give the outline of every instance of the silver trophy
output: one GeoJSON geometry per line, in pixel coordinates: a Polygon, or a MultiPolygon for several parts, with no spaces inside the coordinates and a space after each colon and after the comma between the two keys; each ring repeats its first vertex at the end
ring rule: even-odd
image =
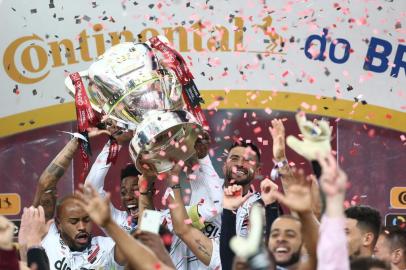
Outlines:
{"type": "MultiPolygon", "coordinates": [[[[130,144],[130,154],[138,170],[143,171],[148,168],[153,168],[159,173],[172,169],[172,160],[187,160],[195,154],[194,145],[196,140],[203,130],[202,126],[193,114],[183,109],[185,105],[182,96],[182,87],[176,75],[166,63],[165,58],[161,52],[151,47],[149,43],[137,43],[127,42],[113,46],[102,55],[86,70],[78,73],[87,83],[86,92],[92,107],[95,111],[116,122],[117,126],[125,130],[131,130],[135,132],[130,144]]],[[[70,92],[74,97],[75,89],[70,78],[66,77],[65,83],[70,92]]],[[[160,40],[165,39],[159,36],[160,40]]]]}

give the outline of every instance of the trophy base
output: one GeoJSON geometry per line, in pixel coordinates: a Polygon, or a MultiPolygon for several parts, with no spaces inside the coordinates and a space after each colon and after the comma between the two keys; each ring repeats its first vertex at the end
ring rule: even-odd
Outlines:
{"type": "Polygon", "coordinates": [[[144,120],[140,123],[130,144],[130,155],[136,167],[139,171],[152,170],[158,173],[166,172],[172,169],[173,163],[182,160],[185,162],[195,154],[194,146],[199,134],[202,134],[203,129],[193,115],[186,111],[180,110],[178,111],[152,111],[147,114],[144,120]]]}

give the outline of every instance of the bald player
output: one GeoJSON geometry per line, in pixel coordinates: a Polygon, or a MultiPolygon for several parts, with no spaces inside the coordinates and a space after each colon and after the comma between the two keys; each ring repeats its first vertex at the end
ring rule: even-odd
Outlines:
{"type": "Polygon", "coordinates": [[[60,152],[48,166],[40,177],[37,187],[33,203],[35,207],[42,205],[45,211],[46,220],[53,218],[56,209],[55,223],[51,225],[48,233],[43,240],[42,244],[49,258],[51,269],[62,270],[79,269],[83,268],[88,269],[96,269],[102,267],[108,269],[122,269],[121,265],[125,264],[124,257],[117,250],[114,243],[110,238],[104,237],[92,237],[91,233],[92,227],[92,223],[89,216],[80,206],[76,197],[72,195],[63,198],[56,207],[57,195],[56,187],[59,180],[63,175],[69,166],[78,147],[78,138],[73,138],[60,152]]]}

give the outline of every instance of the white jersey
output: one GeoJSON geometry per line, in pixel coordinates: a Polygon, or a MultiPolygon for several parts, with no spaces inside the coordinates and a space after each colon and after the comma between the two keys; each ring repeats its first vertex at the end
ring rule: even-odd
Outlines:
{"type": "MultiPolygon", "coordinates": [[[[175,266],[179,270],[221,269],[218,240],[220,235],[223,191],[223,186],[224,180],[220,178],[213,167],[209,155],[204,158],[199,160],[199,169],[194,172],[190,178],[191,194],[190,202],[186,209],[189,213],[190,208],[197,205],[197,211],[199,215],[205,222],[205,227],[201,230],[208,238],[212,239],[213,245],[213,251],[211,261],[209,266],[204,265],[187,247],[177,236],[174,236],[171,248],[170,254],[175,266]]],[[[169,230],[173,230],[169,210],[165,210],[163,216],[169,230]]]]}
{"type": "MultiPolygon", "coordinates": [[[[197,205],[196,209],[199,216],[205,220],[205,227],[201,230],[206,236],[212,239],[213,243],[218,243],[215,239],[219,238],[221,226],[221,220],[223,185],[223,179],[219,178],[212,165],[210,158],[207,156],[199,161],[199,169],[194,172],[192,177],[190,177],[191,195],[189,206],[185,206],[188,213],[190,214],[191,208],[197,205]]],[[[171,258],[177,270],[188,270],[211,269],[198,260],[195,255],[191,252],[183,241],[174,234],[172,242],[170,253],[171,258]]],[[[162,217],[163,223],[171,231],[173,231],[172,220],[168,209],[163,211],[162,217]]],[[[209,265],[215,265],[220,262],[219,256],[216,255],[216,251],[220,248],[213,246],[213,252],[212,256],[213,262],[209,265]]],[[[219,269],[221,268],[215,267],[212,269],[219,269]]]]}
{"type": "Polygon", "coordinates": [[[91,244],[87,249],[81,252],[71,251],[61,238],[58,232],[55,224],[52,224],[47,234],[41,244],[45,250],[49,260],[51,270],[78,270],[99,269],[112,270],[125,269],[114,261],[114,251],[115,243],[111,238],[98,236],[96,237],[92,237],[91,244]]]}
{"type": "MultiPolygon", "coordinates": [[[[106,191],[104,189],[104,181],[107,174],[111,166],[111,163],[106,165],[109,152],[110,143],[108,142],[103,148],[92,166],[90,171],[86,179],[85,183],[90,183],[96,190],[100,195],[104,197],[106,195],[106,191]]],[[[127,212],[117,209],[114,205],[110,203],[110,207],[112,219],[124,230],[129,233],[135,229],[137,226],[131,223],[131,217],[129,217],[127,212]]]]}
{"type": "Polygon", "coordinates": [[[261,196],[259,192],[255,192],[254,194],[243,203],[243,205],[238,208],[236,214],[236,235],[244,237],[248,237],[248,233],[249,213],[251,208],[254,203],[261,199],[261,196]]]}
{"type": "MultiPolygon", "coordinates": [[[[221,222],[221,218],[223,190],[223,184],[224,180],[219,177],[213,166],[209,156],[199,160],[199,168],[194,172],[190,178],[191,192],[190,205],[198,205],[197,210],[199,214],[206,222],[203,231],[209,238],[215,239],[220,236],[221,222]]],[[[184,270],[207,269],[207,266],[200,262],[181,240],[175,235],[173,235],[170,253],[171,258],[177,270],[184,270]]],[[[91,183],[102,196],[105,196],[104,181],[111,164],[106,165],[109,149],[109,142],[104,147],[94,163],[86,179],[86,183],[91,183]]],[[[134,229],[129,222],[129,217],[127,211],[120,211],[111,204],[110,207],[113,219],[120,227],[129,232],[134,229]]],[[[169,210],[164,210],[162,214],[163,224],[167,226],[172,233],[173,229],[169,210]]],[[[191,207],[186,206],[187,210],[191,207]]]]}

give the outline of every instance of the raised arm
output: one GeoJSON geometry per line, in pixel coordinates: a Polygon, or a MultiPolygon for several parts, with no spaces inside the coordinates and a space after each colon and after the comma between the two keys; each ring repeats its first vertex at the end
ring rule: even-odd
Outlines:
{"type": "MultiPolygon", "coordinates": [[[[281,179],[282,186],[285,193],[288,191],[290,186],[297,184],[297,179],[293,172],[292,168],[289,165],[286,155],[285,133],[285,129],[282,120],[278,119],[273,119],[269,128],[273,141],[273,152],[274,160],[276,165],[273,171],[277,172],[281,179]]],[[[317,179],[312,178],[311,184],[312,204],[312,210],[315,215],[319,220],[321,213],[321,203],[318,184],[317,179]]]]}
{"type": "MultiPolygon", "coordinates": [[[[95,161],[92,166],[87,177],[86,178],[85,183],[91,184],[98,192],[100,194],[104,196],[105,192],[104,188],[104,184],[105,178],[111,166],[111,163],[107,164],[107,163],[111,141],[108,141],[105,145],[95,161]]],[[[109,121],[109,124],[106,123],[106,129],[91,128],[89,132],[89,136],[95,136],[101,134],[105,134],[115,139],[118,145],[118,151],[120,150],[123,144],[131,140],[133,134],[132,131],[124,131],[120,129],[115,125],[114,121],[109,121]]]]}
{"type": "Polygon", "coordinates": [[[299,170],[295,174],[298,179],[297,184],[290,186],[285,196],[277,191],[273,191],[273,196],[280,202],[289,207],[291,211],[295,211],[297,213],[302,225],[302,234],[305,246],[309,256],[309,260],[305,262],[301,262],[301,269],[315,269],[317,264],[317,258],[316,254],[319,228],[319,224],[315,216],[312,211],[312,199],[310,190],[311,178],[305,176],[303,170],[299,170]]]}
{"type": "Polygon", "coordinates": [[[326,269],[337,270],[349,270],[350,266],[345,231],[345,223],[344,206],[345,192],[347,185],[347,176],[338,166],[334,157],[330,154],[322,158],[318,158],[318,161],[322,168],[322,173],[320,179],[320,185],[326,197],[326,209],[321,221],[319,241],[317,251],[318,265],[318,269],[322,270],[326,269]]]}
{"type": "Polygon", "coordinates": [[[208,132],[204,132],[197,140],[195,144],[196,155],[198,159],[197,166],[194,166],[194,172],[188,176],[190,180],[191,191],[192,191],[189,205],[188,214],[192,220],[194,226],[200,229],[204,227],[204,224],[198,222],[200,218],[206,222],[210,222],[219,215],[222,211],[223,184],[224,180],[219,177],[213,166],[209,154],[208,156],[211,139],[208,132]]]}
{"type": "Polygon", "coordinates": [[[203,234],[200,230],[193,227],[186,211],[181,193],[181,189],[179,183],[179,176],[180,168],[177,164],[175,167],[167,177],[168,186],[170,186],[173,193],[168,196],[169,206],[173,227],[176,234],[188,247],[196,256],[196,257],[208,267],[211,263],[212,256],[214,248],[213,246],[213,241],[203,234]]]}
{"type": "Polygon", "coordinates": [[[167,269],[172,269],[161,262],[150,249],[145,246],[121,229],[112,219],[109,208],[110,200],[108,193],[105,198],[101,198],[100,196],[92,186],[87,185],[81,190],[84,192],[77,192],[78,197],[80,198],[80,204],[88,213],[91,218],[95,223],[104,228],[110,237],[115,241],[116,245],[114,251],[115,252],[114,256],[117,263],[123,265],[127,262],[132,268],[141,270],[158,269],[166,270],[167,269]]]}
{"type": "Polygon", "coordinates": [[[85,184],[91,184],[97,191],[100,195],[105,196],[104,184],[105,178],[111,166],[111,163],[107,164],[107,159],[109,154],[110,142],[107,142],[97,157],[90,170],[88,175],[87,176],[85,182],[85,184]]]}
{"type": "Polygon", "coordinates": [[[143,212],[146,209],[154,210],[155,208],[153,202],[154,188],[153,190],[154,183],[156,179],[156,176],[148,173],[149,172],[145,172],[139,177],[138,184],[139,189],[138,208],[138,224],[142,224],[141,223],[143,212]]]}
{"type": "Polygon", "coordinates": [[[51,162],[41,175],[38,182],[34,198],[33,206],[36,207],[42,205],[45,211],[46,220],[49,220],[53,218],[57,199],[56,192],[57,183],[64,174],[66,170],[69,166],[73,158],[74,154],[78,147],[78,139],[73,137],[68,143],[51,162]]]}

